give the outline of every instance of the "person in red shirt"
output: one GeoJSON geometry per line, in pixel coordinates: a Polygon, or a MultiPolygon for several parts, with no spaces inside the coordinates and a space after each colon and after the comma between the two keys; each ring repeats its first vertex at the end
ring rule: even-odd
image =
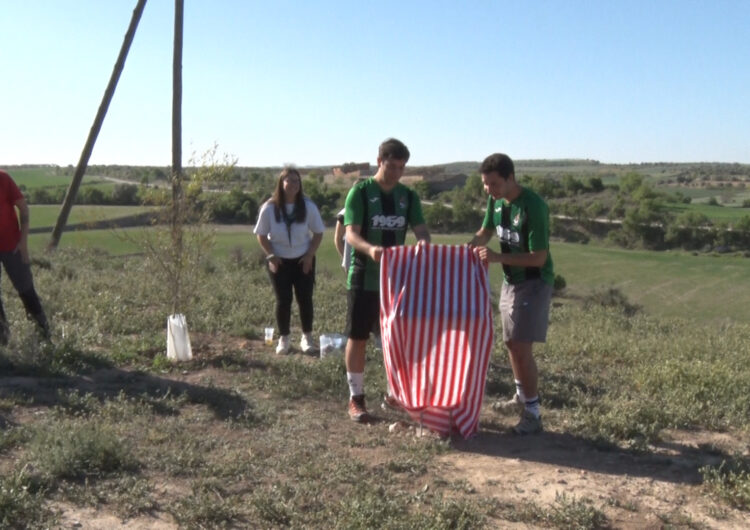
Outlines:
{"type": "MultiPolygon", "coordinates": [[[[50,339],[49,325],[33,283],[28,249],[29,209],[23,194],[7,172],[0,170],[0,261],[7,274],[23,303],[28,316],[37,323],[41,332],[45,339],[50,339]]],[[[10,334],[5,312],[0,297],[0,344],[6,345],[10,334]]]]}

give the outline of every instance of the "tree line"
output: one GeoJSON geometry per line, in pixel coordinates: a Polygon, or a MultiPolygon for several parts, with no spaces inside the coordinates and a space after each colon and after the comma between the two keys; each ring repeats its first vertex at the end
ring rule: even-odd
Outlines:
{"type": "MultiPolygon", "coordinates": [[[[705,214],[689,210],[675,215],[675,205],[689,204],[692,200],[680,191],[666,192],[657,189],[640,174],[633,172],[620,177],[616,183],[605,185],[600,177],[565,175],[558,177],[522,175],[519,181],[545,198],[550,206],[552,235],[569,241],[586,242],[592,239],[602,239],[624,248],[643,248],[659,250],[678,248],[687,250],[750,251],[750,213],[733,222],[711,220],[705,214]]],[[[229,165],[219,181],[201,178],[201,169],[186,171],[186,193],[205,218],[217,223],[253,224],[261,206],[272,194],[277,178],[275,169],[241,169],[229,165]]],[[[479,174],[474,173],[467,178],[465,184],[448,191],[437,193],[432,190],[428,180],[412,185],[423,200],[425,220],[432,231],[446,233],[473,232],[481,225],[487,200],[479,174]]],[[[77,204],[110,205],[163,205],[167,200],[168,189],[156,185],[168,175],[159,168],[140,168],[138,173],[132,168],[116,166],[117,177],[140,178],[139,184],[117,184],[110,188],[92,185],[82,187],[77,198],[77,204]]],[[[304,191],[318,206],[326,224],[333,224],[348,192],[347,185],[324,183],[323,171],[313,170],[304,175],[304,191]]],[[[61,204],[66,190],[63,186],[25,190],[30,204],[61,204]]],[[[742,204],[750,209],[750,200],[742,204]]]]}

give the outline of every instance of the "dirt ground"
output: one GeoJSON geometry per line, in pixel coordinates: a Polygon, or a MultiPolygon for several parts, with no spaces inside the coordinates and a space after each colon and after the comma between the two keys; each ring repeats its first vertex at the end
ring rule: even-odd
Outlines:
{"type": "MultiPolygon", "coordinates": [[[[438,475],[464,481],[479,495],[496,498],[503,503],[522,504],[530,501],[542,507],[552,506],[560,494],[572,499],[587,499],[608,517],[612,528],[625,529],[692,528],[725,529],[750,528],[750,513],[733,509],[720,502],[707,497],[701,487],[700,466],[720,464],[722,454],[750,454],[750,440],[727,433],[673,431],[664,433],[664,441],[643,454],[623,449],[603,448],[568,434],[551,422],[542,434],[525,437],[514,436],[508,430],[515,418],[497,413],[485,402],[479,433],[469,440],[455,439],[451,441],[452,450],[438,457],[436,468],[424,480],[425,484],[438,475]]],[[[116,369],[104,370],[66,382],[84,392],[117,392],[126,384],[131,392],[138,393],[159,384],[176,387],[194,385],[207,379],[219,386],[233,376],[220,369],[209,367],[160,378],[145,373],[116,369]]],[[[62,527],[89,529],[171,529],[177,527],[168,514],[134,518],[124,522],[114,514],[91,508],[56,505],[63,513],[62,527]]],[[[374,429],[393,437],[418,436],[415,426],[402,423],[399,428],[388,429],[397,422],[391,416],[373,425],[363,426],[346,421],[330,421],[329,438],[346,437],[365,429],[374,429]]],[[[0,377],[0,394],[10,395],[20,391],[34,393],[37,406],[44,407],[45,397],[53,400],[57,387],[48,380],[25,377],[0,377]]],[[[363,449],[369,462],[388,460],[390,448],[379,446],[363,449]]],[[[33,407],[12,413],[13,423],[33,422],[33,407]]],[[[496,528],[536,528],[528,524],[495,521],[496,528]]],[[[342,413],[332,405],[321,412],[336,418],[342,413]]],[[[217,429],[221,429],[221,421],[216,419],[217,429]]]]}

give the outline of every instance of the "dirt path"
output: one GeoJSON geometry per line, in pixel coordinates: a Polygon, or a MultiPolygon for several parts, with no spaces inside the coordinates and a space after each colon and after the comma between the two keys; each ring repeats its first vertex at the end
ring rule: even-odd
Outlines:
{"type": "Polygon", "coordinates": [[[549,431],[534,437],[518,437],[496,429],[484,428],[475,439],[454,442],[455,451],[441,459],[457,476],[465,479],[482,495],[513,503],[534,502],[544,506],[553,505],[560,494],[570,499],[590,499],[595,507],[605,513],[614,528],[636,529],[674,527],[694,527],[718,529],[750,528],[750,512],[722,511],[721,505],[706,497],[701,487],[700,466],[721,464],[721,457],[717,449],[730,453],[744,450],[746,455],[750,446],[727,434],[700,432],[669,432],[663,434],[670,440],[654,447],[646,454],[616,449],[594,447],[591,443],[563,433],[549,431]]]}

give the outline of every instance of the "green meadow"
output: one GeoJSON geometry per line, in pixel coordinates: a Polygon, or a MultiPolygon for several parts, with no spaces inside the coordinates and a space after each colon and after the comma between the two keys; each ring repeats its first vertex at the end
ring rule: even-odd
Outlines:
{"type": "MultiPolygon", "coordinates": [[[[68,218],[68,225],[92,223],[117,219],[137,215],[152,210],[150,207],[134,206],[106,206],[74,205],[68,218]]],[[[57,221],[60,211],[60,205],[32,205],[30,208],[30,224],[31,228],[40,228],[49,227],[51,231],[57,221]]]]}
{"type": "Polygon", "coordinates": [[[699,203],[695,202],[690,204],[670,205],[668,209],[676,215],[679,215],[685,212],[693,212],[703,214],[710,220],[714,222],[719,221],[723,221],[731,223],[737,221],[746,216],[750,216],[750,208],[744,208],[736,206],[722,206],[710,205],[706,203],[699,203]]]}
{"type": "MultiPolygon", "coordinates": [[[[24,167],[7,169],[9,173],[17,184],[28,189],[50,187],[63,186],[67,187],[71,181],[71,176],[55,174],[55,169],[50,167],[24,167]]],[[[82,181],[82,185],[86,185],[105,182],[100,177],[85,175],[82,181]]]]}
{"type": "MultiPolygon", "coordinates": [[[[742,322],[750,321],[750,259],[734,255],[693,254],[679,251],[669,252],[630,250],[593,245],[553,242],[552,251],[556,273],[565,279],[568,296],[585,297],[596,291],[618,289],[631,303],[639,306],[648,314],[666,317],[679,317],[709,321],[729,320],[742,322]]],[[[103,250],[113,255],[138,253],[140,249],[135,242],[143,228],[66,231],[60,240],[60,249],[91,248],[103,250]]],[[[215,255],[225,257],[231,253],[250,259],[261,250],[250,227],[218,226],[215,230],[215,255]]],[[[319,268],[338,275],[340,260],[332,241],[332,230],[328,230],[317,255],[319,268]]],[[[434,235],[434,242],[444,244],[464,244],[469,238],[468,234],[439,235],[434,235]]],[[[49,234],[35,234],[30,237],[30,246],[36,252],[43,252],[49,240],[49,234]]],[[[502,272],[500,267],[492,266],[489,271],[493,290],[499,290],[502,272]]]]}

